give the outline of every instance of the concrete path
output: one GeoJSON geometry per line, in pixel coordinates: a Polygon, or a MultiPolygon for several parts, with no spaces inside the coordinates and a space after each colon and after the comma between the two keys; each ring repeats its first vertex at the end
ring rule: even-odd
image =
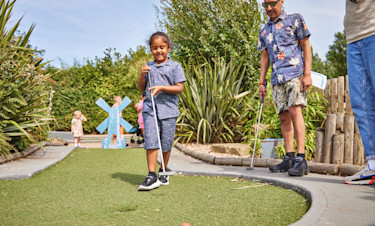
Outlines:
{"type": "MultiPolygon", "coordinates": [[[[186,155],[174,148],[168,168],[173,171],[191,175],[208,175],[225,176],[242,177],[246,179],[252,179],[270,183],[290,189],[297,190],[309,197],[312,201],[311,208],[303,218],[293,225],[375,225],[375,186],[357,186],[343,184],[343,177],[316,174],[312,174],[302,177],[291,177],[284,173],[270,173],[268,169],[264,168],[256,168],[250,171],[245,167],[225,166],[218,166],[205,163],[186,155]]],[[[230,192],[227,196],[230,197],[230,192]]]]}
{"type": "Polygon", "coordinates": [[[75,147],[61,146],[47,146],[43,148],[45,149],[40,149],[29,156],[25,158],[23,158],[0,165],[0,180],[19,179],[24,179],[29,178],[36,174],[41,172],[50,166],[64,159],[75,147]]]}
{"type": "MultiPolygon", "coordinates": [[[[168,168],[176,172],[188,175],[200,175],[240,177],[251,180],[257,180],[268,183],[295,190],[309,197],[312,202],[311,207],[304,217],[293,225],[375,225],[375,186],[356,186],[343,184],[342,177],[316,174],[312,174],[302,177],[290,177],[285,173],[271,173],[265,168],[255,168],[255,170],[247,171],[245,167],[223,166],[210,165],[185,155],[175,148],[172,152],[170,164],[168,168]]],[[[9,179],[23,179],[28,178],[65,158],[74,148],[70,146],[50,146],[43,150],[38,151],[29,157],[0,165],[0,179],[4,180],[9,179]]],[[[230,192],[228,192],[228,198],[230,198],[230,192]]]]}

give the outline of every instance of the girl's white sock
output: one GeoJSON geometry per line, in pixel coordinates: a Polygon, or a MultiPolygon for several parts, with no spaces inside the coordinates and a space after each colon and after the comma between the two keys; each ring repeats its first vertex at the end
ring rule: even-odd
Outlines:
{"type": "Polygon", "coordinates": [[[367,162],[369,169],[375,171],[375,159],[371,159],[367,161],[367,162]]]}

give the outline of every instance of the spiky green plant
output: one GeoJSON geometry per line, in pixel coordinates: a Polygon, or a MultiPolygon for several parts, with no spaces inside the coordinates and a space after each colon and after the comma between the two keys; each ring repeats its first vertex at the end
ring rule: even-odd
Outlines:
{"type": "Polygon", "coordinates": [[[11,14],[16,0],[10,1],[0,0],[0,155],[5,156],[12,150],[16,151],[24,148],[27,144],[25,137],[33,142],[37,142],[36,135],[41,134],[41,126],[45,124],[45,121],[51,119],[45,116],[45,104],[43,101],[45,94],[45,83],[49,76],[44,74],[42,60],[34,54],[34,50],[28,48],[28,40],[35,26],[33,23],[27,33],[23,35],[15,35],[22,18],[17,21],[13,26],[9,26],[11,21],[11,14]]]}
{"type": "Polygon", "coordinates": [[[178,125],[177,140],[188,142],[193,141],[198,143],[229,142],[238,141],[242,139],[241,127],[244,117],[243,99],[248,92],[241,92],[241,83],[243,82],[245,71],[242,62],[238,64],[237,61],[231,60],[227,64],[223,58],[219,58],[212,62],[207,62],[198,66],[192,65],[185,65],[185,73],[187,78],[183,93],[179,96],[181,116],[179,118],[178,125]]]}

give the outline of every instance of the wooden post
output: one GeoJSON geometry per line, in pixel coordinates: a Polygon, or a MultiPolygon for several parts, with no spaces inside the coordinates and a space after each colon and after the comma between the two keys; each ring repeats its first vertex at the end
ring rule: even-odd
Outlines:
{"type": "Polygon", "coordinates": [[[344,131],[345,137],[344,146],[344,163],[349,164],[353,164],[353,153],[354,133],[354,116],[351,116],[348,115],[344,116],[344,131]]]}
{"type": "Polygon", "coordinates": [[[330,102],[331,109],[331,113],[336,113],[337,111],[337,102],[338,98],[337,87],[337,78],[333,78],[332,80],[331,78],[331,85],[330,83],[331,89],[331,104],[330,102]]]}
{"type": "Polygon", "coordinates": [[[343,133],[336,133],[338,134],[334,134],[332,139],[333,145],[332,159],[332,163],[335,164],[341,165],[343,163],[344,155],[344,141],[345,137],[343,133]]]}
{"type": "Polygon", "coordinates": [[[346,80],[345,95],[345,103],[346,111],[346,115],[353,115],[353,110],[352,112],[350,97],[349,86],[348,75],[345,76],[346,80]]]}
{"type": "Polygon", "coordinates": [[[337,119],[335,118],[338,117],[334,114],[328,114],[326,119],[325,128],[324,145],[322,158],[322,162],[325,163],[331,163],[332,149],[332,137],[334,134],[336,130],[336,123],[337,119]]]}
{"type": "Polygon", "coordinates": [[[343,130],[344,128],[344,114],[342,113],[338,113],[335,115],[337,115],[336,130],[340,131],[341,132],[345,131],[343,130]]]}
{"type": "Polygon", "coordinates": [[[337,83],[338,101],[338,112],[340,113],[344,113],[344,104],[345,88],[344,84],[345,80],[345,77],[343,76],[341,76],[337,78],[337,83]]]}
{"type": "Polygon", "coordinates": [[[322,128],[317,128],[316,131],[316,137],[315,150],[315,154],[314,161],[320,163],[322,162],[323,144],[324,142],[324,129],[322,128]]]}
{"type": "Polygon", "coordinates": [[[354,152],[353,161],[355,165],[360,165],[360,166],[364,164],[364,149],[362,141],[360,134],[354,134],[354,152]]]}
{"type": "MultiPolygon", "coordinates": [[[[328,79],[326,85],[325,94],[325,98],[326,98],[328,102],[328,106],[330,106],[331,96],[331,91],[330,93],[331,88],[330,87],[331,79],[328,79]]],[[[331,113],[330,111],[330,107],[328,107],[327,112],[327,113],[331,113]]]]}

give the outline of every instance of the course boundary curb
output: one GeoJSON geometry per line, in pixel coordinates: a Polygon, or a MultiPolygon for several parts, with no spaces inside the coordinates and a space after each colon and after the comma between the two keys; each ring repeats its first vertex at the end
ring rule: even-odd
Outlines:
{"type": "MultiPolygon", "coordinates": [[[[224,157],[217,157],[199,152],[193,151],[189,149],[180,143],[176,143],[175,147],[185,154],[192,157],[214,165],[221,165],[244,166],[250,166],[251,159],[247,157],[238,158],[224,157]]],[[[360,171],[363,167],[349,164],[336,164],[318,163],[309,161],[308,164],[311,173],[325,174],[345,176],[350,176],[360,171]]],[[[253,163],[254,167],[269,167],[280,163],[282,161],[279,159],[259,159],[255,158],[253,163]]]]}
{"type": "Polygon", "coordinates": [[[42,142],[39,144],[34,144],[28,147],[26,150],[19,152],[12,153],[7,155],[7,157],[0,157],[0,165],[8,162],[16,160],[20,158],[24,158],[37,151],[38,150],[47,146],[65,146],[69,144],[65,142],[64,143],[54,142],[42,142]]]}

